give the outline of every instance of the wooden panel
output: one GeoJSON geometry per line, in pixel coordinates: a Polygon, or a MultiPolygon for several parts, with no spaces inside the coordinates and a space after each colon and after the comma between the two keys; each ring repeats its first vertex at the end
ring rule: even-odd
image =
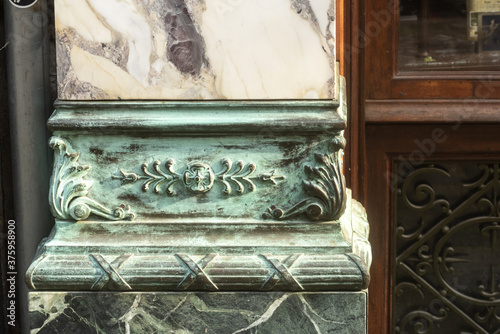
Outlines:
{"type": "Polygon", "coordinates": [[[398,99],[415,99],[438,98],[450,99],[451,98],[468,98],[473,96],[473,82],[462,80],[461,81],[455,80],[427,80],[423,81],[411,80],[393,80],[392,85],[391,98],[398,99]]]}
{"type": "Polygon", "coordinates": [[[489,70],[480,70],[476,71],[470,70],[456,70],[452,71],[448,70],[438,71],[415,71],[401,72],[397,73],[397,79],[404,80],[473,80],[471,81],[478,80],[485,81],[500,80],[500,72],[495,71],[489,70]]]}
{"type": "Polygon", "coordinates": [[[369,334],[391,333],[389,319],[390,311],[389,307],[390,287],[390,259],[389,257],[390,233],[388,221],[389,213],[389,190],[384,178],[384,174],[388,169],[388,162],[386,154],[384,151],[385,145],[379,142],[382,138],[378,135],[378,131],[376,127],[366,127],[366,134],[367,138],[366,161],[361,162],[367,164],[365,179],[366,190],[365,191],[366,197],[364,203],[368,214],[368,218],[370,225],[370,242],[372,246],[373,262],[370,273],[371,279],[369,288],[368,319],[368,324],[369,334]]]}
{"type": "Polygon", "coordinates": [[[459,102],[455,100],[432,100],[428,99],[410,100],[369,100],[365,102],[365,121],[368,123],[389,123],[393,122],[402,123],[483,123],[500,122],[500,101],[496,100],[489,100],[470,98],[459,102]]]}
{"type": "Polygon", "coordinates": [[[399,0],[392,0],[388,1],[380,0],[370,1],[360,1],[365,7],[359,25],[352,24],[353,36],[350,48],[352,54],[359,54],[363,57],[366,76],[366,84],[364,90],[367,99],[437,99],[464,98],[475,97],[483,99],[490,98],[500,98],[500,79],[498,71],[494,72],[487,68],[478,68],[477,71],[463,69],[439,71],[432,71],[398,72],[397,66],[398,54],[399,0]],[[482,87],[478,93],[476,86],[482,87]]]}
{"type": "Polygon", "coordinates": [[[365,10],[360,12],[364,14],[364,21],[360,27],[354,27],[356,35],[352,42],[352,48],[365,55],[364,60],[364,66],[369,70],[366,79],[365,93],[367,98],[371,99],[388,98],[391,93],[391,88],[390,84],[395,70],[395,66],[392,61],[392,57],[396,50],[396,45],[393,44],[395,31],[397,24],[398,2],[393,0],[387,1],[369,1],[364,1],[365,6],[365,10]]]}
{"type": "Polygon", "coordinates": [[[479,99],[500,99],[500,81],[484,80],[480,81],[474,82],[474,96],[479,99]]]}
{"type": "Polygon", "coordinates": [[[361,67],[361,54],[351,47],[353,38],[356,38],[360,21],[360,11],[362,11],[363,3],[359,1],[353,1],[349,7],[346,7],[346,14],[345,19],[350,23],[345,25],[347,34],[345,36],[345,57],[343,63],[345,69],[346,77],[347,109],[349,114],[348,121],[348,126],[345,134],[347,141],[344,172],[346,177],[348,187],[352,189],[354,198],[362,201],[363,195],[362,189],[363,171],[363,165],[357,163],[364,151],[364,129],[360,105],[364,95],[361,88],[363,80],[360,69],[361,67]]]}

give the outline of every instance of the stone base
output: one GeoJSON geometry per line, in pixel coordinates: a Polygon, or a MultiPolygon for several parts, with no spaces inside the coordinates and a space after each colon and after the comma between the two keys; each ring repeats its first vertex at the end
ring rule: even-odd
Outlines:
{"type": "Polygon", "coordinates": [[[197,333],[212,333],[216,334],[237,333],[270,333],[274,334],[343,333],[347,334],[366,333],[367,299],[367,291],[353,292],[291,293],[277,292],[87,292],[41,292],[30,292],[30,316],[32,333],[174,333],[178,334],[197,333]]]}

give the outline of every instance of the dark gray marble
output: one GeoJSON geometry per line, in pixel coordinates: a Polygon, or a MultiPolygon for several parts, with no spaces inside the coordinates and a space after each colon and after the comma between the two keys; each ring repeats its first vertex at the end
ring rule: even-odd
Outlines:
{"type": "Polygon", "coordinates": [[[107,333],[173,333],[177,334],[200,333],[224,334],[228,333],[257,334],[270,333],[274,334],[341,333],[349,334],[366,333],[366,304],[367,296],[365,292],[286,293],[278,292],[265,293],[253,292],[222,292],[218,293],[200,292],[161,293],[149,292],[46,292],[30,292],[30,303],[31,333],[107,333]]]}

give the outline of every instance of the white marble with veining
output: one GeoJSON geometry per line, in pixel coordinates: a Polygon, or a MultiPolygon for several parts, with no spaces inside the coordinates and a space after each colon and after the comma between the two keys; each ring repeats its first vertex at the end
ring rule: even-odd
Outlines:
{"type": "Polygon", "coordinates": [[[334,97],[335,57],[335,0],[55,0],[59,99],[80,100],[149,99],[164,100],[253,99],[330,99],[334,97]]]}

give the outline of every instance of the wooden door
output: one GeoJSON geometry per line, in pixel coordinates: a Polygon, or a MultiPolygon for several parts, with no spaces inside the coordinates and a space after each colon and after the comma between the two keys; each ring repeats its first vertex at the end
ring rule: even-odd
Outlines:
{"type": "Polygon", "coordinates": [[[369,312],[369,333],[500,333],[500,252],[496,239],[498,221],[498,163],[500,159],[500,74],[497,70],[500,53],[487,39],[500,33],[492,28],[499,22],[495,7],[481,8],[478,1],[452,0],[427,1],[361,0],[352,2],[345,14],[345,47],[341,59],[348,80],[349,108],[351,114],[347,166],[347,175],[354,194],[366,207],[371,227],[371,240],[374,258],[371,273],[369,312]],[[486,31],[475,41],[469,36],[470,12],[475,13],[477,29],[486,31]],[[475,50],[488,45],[494,49],[487,52],[475,50]],[[446,54],[446,46],[454,52],[446,54]]]}

